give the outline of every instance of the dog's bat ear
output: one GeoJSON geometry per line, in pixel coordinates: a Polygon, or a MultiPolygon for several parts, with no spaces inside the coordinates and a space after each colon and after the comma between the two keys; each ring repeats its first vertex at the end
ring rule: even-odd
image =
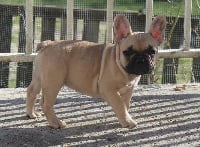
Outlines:
{"type": "Polygon", "coordinates": [[[164,39],[164,34],[166,26],[166,18],[163,16],[157,16],[153,21],[150,28],[149,33],[151,33],[152,37],[160,43],[162,43],[162,42],[164,39]]]}
{"type": "Polygon", "coordinates": [[[114,24],[113,28],[114,34],[114,40],[117,42],[121,41],[122,39],[127,37],[128,35],[132,34],[132,30],[129,22],[127,18],[123,15],[117,15],[114,19],[114,24]]]}

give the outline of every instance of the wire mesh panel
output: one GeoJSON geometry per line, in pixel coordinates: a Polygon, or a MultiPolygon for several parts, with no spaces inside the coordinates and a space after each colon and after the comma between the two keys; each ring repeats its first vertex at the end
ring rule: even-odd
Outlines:
{"type": "MultiPolygon", "coordinates": [[[[183,29],[184,21],[183,17],[184,13],[184,1],[166,1],[162,0],[164,1],[157,1],[154,6],[154,14],[157,15],[165,15],[167,18],[167,22],[168,22],[165,34],[165,38],[166,38],[164,43],[163,46],[164,49],[175,49],[180,48],[183,44],[183,39],[184,33],[183,29]]],[[[177,83],[177,82],[178,62],[180,60],[171,58],[169,59],[164,59],[163,64],[162,80],[160,81],[163,83],[177,83]]]]}
{"type": "MultiPolygon", "coordinates": [[[[165,37],[166,37],[163,46],[164,49],[181,49],[183,48],[184,38],[184,16],[185,6],[184,1],[180,0],[174,1],[166,1],[162,1],[154,2],[154,14],[161,14],[167,16],[167,20],[168,22],[165,37]],[[162,11],[159,9],[163,9],[162,11]]],[[[193,67],[194,70],[191,69],[192,62],[199,59],[190,59],[186,58],[178,59],[173,59],[169,58],[171,59],[166,59],[159,61],[163,64],[162,69],[162,75],[159,76],[161,80],[161,83],[176,83],[189,82],[193,82],[197,81],[195,76],[194,78],[195,73],[194,72],[195,68],[193,67]]],[[[198,1],[193,1],[193,13],[194,15],[199,17],[199,8],[195,7],[195,3],[198,1]]],[[[195,48],[194,44],[196,39],[194,39],[194,35],[191,31],[192,36],[191,45],[192,48],[195,48]]],[[[192,28],[194,28],[194,24],[196,26],[194,22],[194,17],[192,17],[192,28]]],[[[200,48],[197,45],[196,48],[200,48]]]]}
{"type": "MultiPolygon", "coordinates": [[[[198,0],[193,0],[192,18],[192,22],[191,35],[191,47],[194,48],[200,48],[200,1],[198,0]]],[[[192,82],[200,82],[200,58],[193,58],[192,67],[192,82]]]]}
{"type": "Polygon", "coordinates": [[[66,39],[66,11],[67,1],[65,0],[53,1],[43,0],[45,1],[39,0],[34,0],[34,49],[36,48],[37,44],[38,43],[45,40],[55,40],[66,39]]]}
{"type": "MultiPolygon", "coordinates": [[[[3,1],[1,7],[1,11],[0,15],[1,19],[1,25],[0,23],[1,29],[1,38],[0,43],[1,45],[0,52],[7,53],[25,52],[25,36],[26,38],[25,31],[26,24],[25,21],[25,12],[24,7],[25,1],[21,0],[16,2],[7,1],[3,1]]],[[[0,87],[10,87],[8,86],[14,87],[19,86],[23,87],[27,86],[30,82],[31,78],[32,66],[32,63],[17,63],[19,64],[13,63],[8,63],[2,62],[1,65],[0,75],[1,75],[0,83],[0,87]],[[19,78],[21,73],[25,73],[23,78],[19,78]],[[12,79],[16,79],[15,83],[12,79]],[[24,66],[27,67],[24,71],[24,66]],[[29,70],[28,66],[31,67],[29,70]],[[27,83],[23,81],[28,81],[27,83]]]]}
{"type": "Polygon", "coordinates": [[[145,32],[145,7],[146,1],[144,0],[115,0],[114,3],[114,9],[115,11],[114,15],[120,14],[124,14],[128,19],[129,20],[133,31],[136,32],[145,32]]]}
{"type": "Polygon", "coordinates": [[[105,41],[106,21],[106,13],[107,1],[105,0],[98,1],[94,0],[84,0],[78,1],[80,0],[75,0],[74,3],[75,13],[76,11],[74,18],[74,27],[75,32],[74,39],[80,40],[79,39],[91,41],[95,42],[104,43],[105,41]]]}
{"type": "MultiPolygon", "coordinates": [[[[2,7],[0,6],[1,9],[0,14],[0,46],[0,51],[1,53],[5,53],[10,52],[11,43],[12,25],[12,15],[9,13],[10,11],[9,7],[2,7]]],[[[9,68],[9,63],[1,62],[0,63],[0,88],[3,88],[8,87],[9,68]]]]}
{"type": "MultiPolygon", "coordinates": [[[[32,52],[34,53],[38,43],[44,40],[63,40],[67,39],[67,23],[67,0],[59,0],[55,1],[51,0],[33,0],[33,45],[32,52]]],[[[73,40],[86,40],[101,43],[106,43],[107,21],[107,0],[74,0],[73,17],[73,40]]],[[[0,0],[0,53],[26,53],[26,36],[27,30],[26,23],[26,10],[25,8],[26,0],[0,0]]],[[[200,58],[169,58],[165,59],[158,59],[157,66],[153,74],[143,75],[139,84],[166,83],[175,83],[196,82],[200,82],[200,58]]],[[[164,50],[182,49],[184,45],[184,24],[185,0],[153,0],[153,10],[154,16],[158,15],[162,15],[166,16],[167,22],[167,26],[165,34],[165,40],[161,47],[164,50]]],[[[33,63],[31,62],[18,63],[14,62],[0,62],[0,88],[5,87],[27,87],[31,80],[32,75],[33,63]]],[[[146,7],[146,0],[114,0],[113,10],[113,18],[118,14],[123,14],[129,19],[133,32],[145,32],[145,26],[149,19],[146,20],[146,15],[148,11],[146,7]]],[[[200,0],[192,0],[191,38],[191,42],[190,44],[191,48],[200,49],[200,0]]]]}
{"type": "MultiPolygon", "coordinates": [[[[29,85],[32,78],[32,70],[33,64],[30,62],[25,62],[23,63],[17,63],[17,70],[16,83],[16,87],[27,87],[29,85]]],[[[25,8],[26,7],[22,6],[18,8],[19,22],[19,28],[18,43],[19,43],[18,47],[18,51],[19,53],[23,53],[25,52],[26,42],[26,23],[25,16],[26,16],[25,12],[25,8]]],[[[25,4],[25,1],[24,0],[23,5],[25,4]]]]}

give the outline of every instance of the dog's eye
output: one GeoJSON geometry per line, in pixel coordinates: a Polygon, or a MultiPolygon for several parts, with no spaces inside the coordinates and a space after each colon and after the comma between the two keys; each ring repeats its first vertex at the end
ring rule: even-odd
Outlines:
{"type": "Polygon", "coordinates": [[[129,57],[134,54],[134,52],[132,48],[133,47],[129,47],[127,50],[123,51],[123,54],[128,57],[129,57]]]}
{"type": "Polygon", "coordinates": [[[149,46],[147,50],[147,53],[150,55],[155,55],[156,53],[156,52],[153,48],[152,46],[149,46]]]}

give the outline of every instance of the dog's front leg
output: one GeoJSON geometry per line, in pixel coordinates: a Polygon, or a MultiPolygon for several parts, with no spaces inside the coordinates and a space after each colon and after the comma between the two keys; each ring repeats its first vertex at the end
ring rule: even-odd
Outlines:
{"type": "Polygon", "coordinates": [[[133,85],[129,84],[130,85],[127,85],[121,88],[120,89],[117,93],[121,98],[123,102],[124,100],[124,102],[126,105],[128,111],[130,107],[130,101],[132,96],[133,90],[133,85]]]}
{"type": "MultiPolygon", "coordinates": [[[[123,128],[124,127],[132,128],[135,127],[137,125],[136,121],[133,120],[128,112],[127,106],[127,102],[122,99],[120,95],[116,92],[110,92],[106,94],[106,99],[109,104],[110,105],[117,116],[119,121],[123,128]]],[[[129,103],[128,106],[129,108],[129,103]]]]}

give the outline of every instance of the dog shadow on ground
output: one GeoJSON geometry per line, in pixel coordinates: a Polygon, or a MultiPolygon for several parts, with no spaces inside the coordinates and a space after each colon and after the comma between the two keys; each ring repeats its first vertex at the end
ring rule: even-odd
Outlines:
{"type": "MultiPolygon", "coordinates": [[[[58,97],[55,107],[55,110],[59,118],[66,121],[68,127],[61,129],[53,129],[49,127],[44,117],[37,120],[28,119],[25,115],[25,98],[9,99],[0,99],[0,141],[2,146],[54,146],[58,145],[73,146],[105,146],[114,145],[125,146],[162,145],[166,146],[187,144],[188,145],[198,145],[200,142],[200,94],[161,95],[163,96],[156,95],[134,96],[132,99],[132,104],[130,110],[130,112],[134,119],[138,122],[138,126],[132,129],[122,128],[118,122],[118,121],[111,109],[104,100],[96,98],[91,98],[79,94],[75,92],[67,93],[61,92],[58,97]]],[[[37,103],[37,109],[40,109],[37,103]]]]}

